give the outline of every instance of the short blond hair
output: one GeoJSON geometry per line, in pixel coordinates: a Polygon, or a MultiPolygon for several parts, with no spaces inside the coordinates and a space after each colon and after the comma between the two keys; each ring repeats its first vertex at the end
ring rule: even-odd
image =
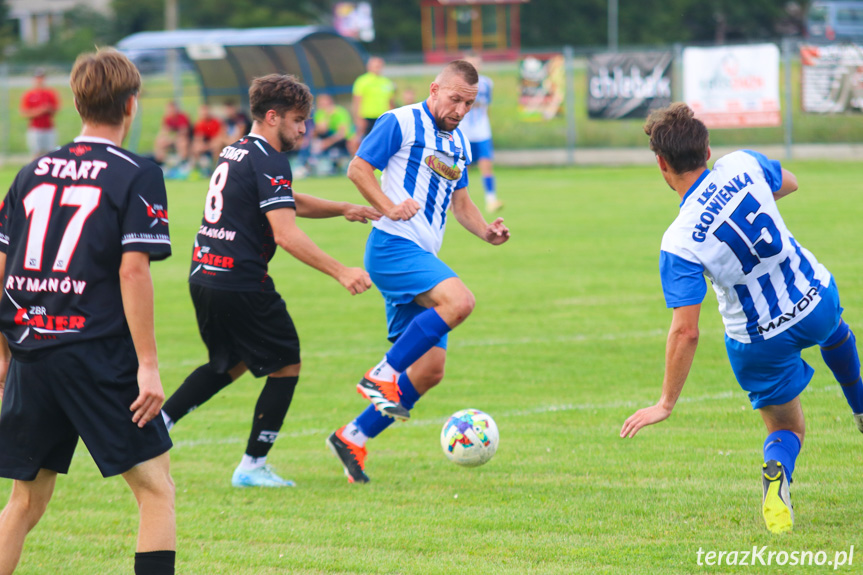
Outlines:
{"type": "Polygon", "coordinates": [[[84,122],[103,125],[118,125],[123,123],[127,99],[138,94],[141,86],[141,77],[139,71],[125,55],[112,48],[104,48],[91,53],[84,53],[78,56],[71,72],[70,83],[78,112],[84,122]]]}

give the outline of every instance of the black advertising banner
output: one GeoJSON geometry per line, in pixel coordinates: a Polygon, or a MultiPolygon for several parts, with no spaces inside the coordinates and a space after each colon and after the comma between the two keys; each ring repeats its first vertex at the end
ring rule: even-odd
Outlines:
{"type": "Polygon", "coordinates": [[[667,106],[672,102],[671,64],[673,59],[672,51],[654,51],[650,52],[610,53],[593,54],[588,60],[588,113],[590,118],[602,119],[646,118],[651,110],[667,106]]]}

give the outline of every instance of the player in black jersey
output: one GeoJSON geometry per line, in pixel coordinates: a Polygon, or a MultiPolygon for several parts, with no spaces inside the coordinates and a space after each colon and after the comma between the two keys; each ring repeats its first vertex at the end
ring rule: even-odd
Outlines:
{"type": "Polygon", "coordinates": [[[139,502],[140,521],[134,573],[152,575],[174,574],[175,545],[174,488],[169,472],[170,438],[159,411],[164,398],[158,367],[154,329],[154,302],[149,263],[171,255],[164,181],[159,166],[121,148],[135,114],[141,78],[133,63],[114,49],[80,55],[71,73],[71,86],[83,125],[80,138],[30,163],[18,173],[0,209],[0,271],[4,288],[0,304],[0,476],[15,479],[10,499],[0,516],[0,574],[12,573],[19,560],[25,537],[41,518],[52,495],[57,474],[67,472],[79,437],[83,440],[104,477],[122,474],[139,502]]]}
{"type": "Polygon", "coordinates": [[[250,134],[223,149],[209,183],[202,223],[194,243],[189,281],[199,329],[209,353],[209,362],[195,370],[165,403],[162,415],[169,427],[248,370],[256,377],[268,377],[256,405],[248,447],[231,480],[235,487],[259,486],[272,487],[293,486],[293,482],[281,478],[265,463],[268,452],[277,437],[289,407],[300,372],[299,340],[285,304],[268,273],[268,263],[279,246],[301,261],[336,279],[353,295],[367,290],[372,285],[368,274],[361,268],[347,268],[321,250],[296,224],[296,216],[317,218],[343,216],[350,221],[366,222],[381,215],[370,207],[329,201],[302,194],[293,194],[291,165],[283,153],[300,144],[313,99],[307,87],[291,76],[273,74],[254,80],[249,91],[253,122],[250,134]]]}

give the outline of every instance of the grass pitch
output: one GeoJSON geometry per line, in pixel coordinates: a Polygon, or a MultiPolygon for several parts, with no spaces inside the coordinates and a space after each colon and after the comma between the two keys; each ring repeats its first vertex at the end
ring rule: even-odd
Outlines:
{"type": "MultiPolygon", "coordinates": [[[[703,307],[701,344],[686,389],[672,417],[627,441],[617,438],[622,422],[631,412],[658,399],[663,371],[665,336],[672,315],[663,303],[657,266],[660,237],[677,212],[679,201],[653,167],[498,170],[504,218],[514,234],[508,244],[494,248],[468,235],[452,218],[441,255],[477,295],[476,312],[451,335],[446,380],[418,404],[409,423],[397,424],[369,444],[369,485],[349,485],[323,439],[366,407],[353,386],[387,348],[383,303],[376,290],[352,298],[334,281],[280,252],[270,269],[300,332],[304,359],[300,387],[269,462],[299,485],[294,490],[232,489],[229,478],[243,451],[261,381],[246,375],[182,421],[173,429],[172,472],[177,485],[178,573],[209,575],[372,573],[435,574],[469,572],[504,574],[635,573],[809,573],[832,570],[833,566],[776,566],[783,553],[825,551],[825,561],[855,545],[854,565],[836,569],[848,573],[861,569],[861,440],[840,391],[814,349],[804,354],[817,373],[803,397],[809,430],[791,489],[797,521],[792,536],[769,535],[760,516],[760,466],[764,427],[735,382],[724,353],[722,324],[709,293],[703,307]],[[446,461],[439,447],[440,428],[448,414],[469,406],[489,412],[500,427],[501,443],[493,460],[481,468],[462,469],[446,461]],[[779,553],[771,566],[705,566],[707,551],[750,551],[755,546],[779,553]]],[[[59,478],[52,505],[27,540],[20,575],[130,573],[137,526],[134,500],[121,478],[103,480],[82,445],[68,476],[59,478]]],[[[781,202],[784,217],[797,239],[835,273],[850,325],[863,326],[863,293],[858,250],[863,193],[855,163],[786,163],[797,175],[802,189],[781,202]]],[[[196,329],[186,281],[192,242],[200,221],[206,183],[171,183],[169,188],[174,257],[153,265],[162,378],[168,394],[206,357],[196,329]]],[[[317,244],[345,263],[360,266],[367,227],[338,220],[300,222],[317,244]]],[[[295,190],[338,200],[360,200],[345,177],[297,181],[295,190]]],[[[6,499],[12,482],[1,480],[0,499],[6,499]]],[[[3,171],[0,184],[7,186],[15,173],[3,171]]],[[[473,196],[482,200],[477,179],[473,196]]]]}

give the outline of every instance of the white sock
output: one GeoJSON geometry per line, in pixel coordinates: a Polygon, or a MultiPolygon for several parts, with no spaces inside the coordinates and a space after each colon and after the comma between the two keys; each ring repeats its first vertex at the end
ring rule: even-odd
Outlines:
{"type": "Polygon", "coordinates": [[[359,429],[354,420],[345,426],[343,433],[345,439],[358,446],[363,447],[369,438],[359,429]]]}
{"type": "Polygon", "coordinates": [[[400,373],[395,370],[387,361],[385,356],[371,371],[372,375],[379,380],[391,381],[394,377],[397,381],[400,373]]]}
{"type": "Polygon", "coordinates": [[[259,457],[253,457],[245,453],[239,466],[240,469],[247,471],[252,471],[259,468],[264,466],[266,463],[267,456],[259,457]]]}
{"type": "Polygon", "coordinates": [[[166,412],[162,410],[161,413],[163,419],[168,431],[170,431],[174,425],[175,422],[168,416],[166,412]]]}

